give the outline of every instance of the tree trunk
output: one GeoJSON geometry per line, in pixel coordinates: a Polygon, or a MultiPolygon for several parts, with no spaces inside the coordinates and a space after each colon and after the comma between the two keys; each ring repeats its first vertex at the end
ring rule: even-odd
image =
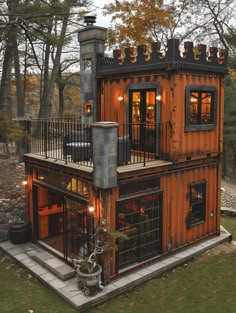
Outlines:
{"type": "Polygon", "coordinates": [[[51,18],[50,21],[47,32],[46,48],[45,51],[43,69],[43,73],[41,78],[43,78],[43,81],[41,81],[42,90],[41,91],[40,105],[39,116],[41,118],[49,116],[47,114],[45,103],[46,99],[47,92],[48,94],[49,82],[49,61],[51,44],[50,43],[50,39],[49,39],[51,36],[53,24],[53,20],[51,18]]]}
{"type": "Polygon", "coordinates": [[[42,101],[40,107],[39,117],[41,118],[46,117],[50,117],[51,115],[53,93],[59,66],[60,66],[60,62],[62,50],[63,45],[67,27],[69,18],[69,13],[70,7],[72,0],[68,0],[67,2],[66,0],[66,6],[65,10],[67,10],[67,11],[64,16],[62,24],[61,32],[59,37],[58,42],[55,58],[53,65],[53,67],[47,90],[47,92],[43,94],[42,101]]]}
{"type": "Polygon", "coordinates": [[[19,0],[11,1],[12,0],[7,0],[8,11],[9,21],[9,25],[12,23],[12,26],[8,26],[7,25],[6,44],[6,51],[5,49],[3,64],[2,69],[2,73],[0,89],[0,109],[6,117],[10,119],[12,117],[11,98],[10,92],[11,90],[11,76],[13,57],[13,46],[12,46],[14,35],[14,22],[16,19],[15,10],[16,10],[19,3],[19,0]]]}
{"type": "Polygon", "coordinates": [[[65,83],[62,79],[62,75],[61,66],[59,66],[58,73],[58,79],[57,84],[58,88],[59,104],[59,108],[58,117],[62,117],[63,116],[64,108],[64,93],[65,83]]]}
{"type": "Polygon", "coordinates": [[[17,44],[16,33],[15,31],[12,40],[13,40],[12,44],[13,48],[14,60],[15,76],[16,84],[17,104],[17,117],[24,117],[24,98],[22,86],[20,69],[19,56],[17,44]]]}
{"type": "Polygon", "coordinates": [[[10,39],[6,44],[6,49],[5,51],[3,64],[1,81],[0,90],[0,109],[6,117],[10,119],[12,117],[11,106],[11,98],[10,94],[11,76],[12,62],[13,60],[12,47],[10,39]]]}

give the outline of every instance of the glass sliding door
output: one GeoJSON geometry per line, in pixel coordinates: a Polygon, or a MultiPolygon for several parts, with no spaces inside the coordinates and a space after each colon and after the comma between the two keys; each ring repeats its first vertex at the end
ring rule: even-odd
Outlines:
{"type": "Polygon", "coordinates": [[[93,216],[87,212],[87,201],[81,199],[71,198],[65,194],[39,186],[34,186],[34,197],[35,217],[34,219],[37,224],[35,228],[35,239],[39,240],[55,252],[61,255],[66,260],[82,257],[87,255],[88,250],[93,231],[93,216]]]}
{"type": "Polygon", "coordinates": [[[64,221],[63,204],[63,200],[64,202],[63,196],[48,189],[43,187],[37,187],[38,211],[38,239],[48,245],[52,248],[64,255],[64,249],[65,251],[64,242],[64,236],[63,238],[64,230],[64,221]]]}
{"type": "Polygon", "coordinates": [[[87,255],[89,246],[89,238],[91,237],[91,233],[93,225],[90,217],[87,212],[87,206],[77,201],[65,198],[65,245],[66,249],[65,253],[66,257],[71,259],[76,258],[82,257],[87,255]]]}

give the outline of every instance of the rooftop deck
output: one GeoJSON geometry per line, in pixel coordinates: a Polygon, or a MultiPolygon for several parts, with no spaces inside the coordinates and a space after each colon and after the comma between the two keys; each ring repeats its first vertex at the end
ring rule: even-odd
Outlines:
{"type": "MultiPolygon", "coordinates": [[[[51,119],[35,120],[29,121],[28,130],[31,138],[28,152],[33,155],[49,160],[56,161],[60,161],[66,164],[77,165],[85,167],[93,168],[93,148],[92,129],[91,125],[80,124],[77,118],[67,119],[51,119]]],[[[157,165],[167,161],[165,156],[160,153],[159,149],[161,133],[167,131],[168,126],[167,122],[162,124],[148,125],[136,124],[132,126],[128,124],[118,125],[117,130],[117,159],[117,165],[120,171],[127,171],[127,165],[136,168],[150,166],[150,162],[157,165]]]]}

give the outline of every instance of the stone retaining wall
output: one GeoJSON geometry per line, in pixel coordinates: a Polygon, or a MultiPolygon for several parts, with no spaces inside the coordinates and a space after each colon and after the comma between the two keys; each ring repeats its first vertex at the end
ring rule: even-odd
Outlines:
{"type": "Polygon", "coordinates": [[[9,224],[11,223],[22,222],[26,221],[26,211],[25,194],[25,190],[19,190],[18,192],[13,194],[11,198],[7,199],[0,199],[0,241],[8,238],[8,234],[9,224]]]}

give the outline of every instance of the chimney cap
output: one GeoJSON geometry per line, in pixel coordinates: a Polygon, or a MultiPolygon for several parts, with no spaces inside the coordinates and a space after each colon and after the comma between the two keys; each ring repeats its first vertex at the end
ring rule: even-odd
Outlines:
{"type": "Polygon", "coordinates": [[[88,25],[94,25],[92,24],[96,23],[96,16],[88,15],[90,16],[85,16],[84,18],[84,22],[88,25]]]}

